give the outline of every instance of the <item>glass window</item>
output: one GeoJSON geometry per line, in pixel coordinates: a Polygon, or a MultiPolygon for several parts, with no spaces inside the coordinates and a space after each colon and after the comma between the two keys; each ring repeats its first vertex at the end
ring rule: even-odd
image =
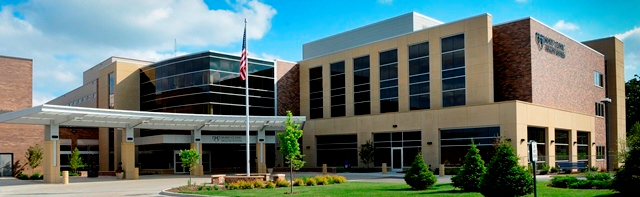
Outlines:
{"type": "Polygon", "coordinates": [[[538,159],[537,163],[544,163],[546,160],[546,128],[528,127],[528,136],[527,143],[532,140],[536,141],[537,145],[538,155],[538,159]]]}
{"type": "Polygon", "coordinates": [[[605,146],[596,146],[596,159],[605,159],[605,157],[606,151],[605,146]]]}
{"type": "Polygon", "coordinates": [[[370,55],[352,59],[354,62],[354,114],[357,115],[370,114],[370,67],[369,62],[370,55]]]}
{"type": "Polygon", "coordinates": [[[555,145],[556,149],[555,153],[556,157],[556,161],[568,161],[569,159],[569,131],[563,130],[555,130],[555,145]]]}
{"type": "Polygon", "coordinates": [[[310,99],[310,119],[321,118],[323,117],[323,96],[322,73],[322,65],[317,67],[309,69],[309,73],[310,79],[309,77],[310,99]]]}
{"type": "Polygon", "coordinates": [[[330,64],[331,75],[330,80],[331,78],[331,117],[338,117],[346,115],[346,109],[345,102],[346,104],[345,89],[345,73],[344,69],[345,63],[346,62],[343,61],[330,64]]]}
{"type": "Polygon", "coordinates": [[[386,51],[380,53],[380,105],[380,109],[381,113],[392,112],[397,112],[399,107],[398,102],[398,78],[397,49],[386,51]]]}
{"type": "Polygon", "coordinates": [[[409,102],[411,110],[426,109],[430,109],[430,102],[429,63],[429,42],[424,42],[426,43],[422,43],[409,46],[409,79],[410,77],[409,85],[410,90],[409,92],[410,102],[409,102]]]}
{"type": "Polygon", "coordinates": [[[374,166],[380,166],[384,163],[391,164],[391,148],[403,148],[403,160],[402,162],[404,167],[410,166],[418,152],[420,152],[421,148],[421,131],[408,131],[406,132],[395,132],[373,133],[374,153],[374,166]]]}
{"type": "Polygon", "coordinates": [[[596,86],[603,87],[603,75],[600,73],[596,71],[594,71],[594,83],[596,86]]]}
{"type": "Polygon", "coordinates": [[[588,161],[589,157],[589,133],[587,132],[577,132],[577,146],[578,160],[581,161],[588,161]]]}
{"type": "Polygon", "coordinates": [[[322,164],[327,164],[327,166],[336,167],[343,167],[347,162],[354,167],[358,165],[358,150],[357,135],[327,135],[325,136],[316,136],[317,156],[317,165],[322,167],[322,164]]]}
{"type": "Polygon", "coordinates": [[[441,39],[442,49],[442,73],[443,107],[466,105],[466,97],[465,90],[466,86],[465,65],[464,33],[457,35],[441,39]]]}
{"type": "Polygon", "coordinates": [[[444,129],[443,128],[440,132],[441,163],[444,163],[446,167],[460,167],[469,148],[472,140],[479,150],[482,158],[486,164],[490,160],[494,153],[493,143],[500,134],[500,127],[481,127],[479,128],[444,129]]]}
{"type": "Polygon", "coordinates": [[[108,92],[109,97],[108,101],[108,105],[109,109],[111,109],[115,108],[114,104],[115,102],[114,98],[115,86],[115,76],[114,72],[112,72],[108,74],[108,79],[109,83],[108,92]]]}

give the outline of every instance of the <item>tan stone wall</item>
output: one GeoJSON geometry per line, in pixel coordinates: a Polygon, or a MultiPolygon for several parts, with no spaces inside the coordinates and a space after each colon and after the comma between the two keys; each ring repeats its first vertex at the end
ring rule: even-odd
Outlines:
{"type": "Polygon", "coordinates": [[[300,115],[309,116],[309,69],[318,66],[323,66],[323,102],[324,118],[330,118],[330,64],[339,61],[345,61],[346,115],[353,116],[353,58],[369,55],[370,61],[371,114],[380,114],[379,67],[379,52],[398,48],[398,74],[399,112],[409,111],[408,62],[408,46],[428,41],[430,46],[430,83],[431,109],[442,108],[441,46],[440,48],[441,38],[465,33],[466,89],[466,101],[468,105],[493,103],[494,99],[493,76],[493,68],[492,19],[491,15],[482,15],[421,30],[408,34],[353,48],[316,58],[300,61],[300,115]]]}

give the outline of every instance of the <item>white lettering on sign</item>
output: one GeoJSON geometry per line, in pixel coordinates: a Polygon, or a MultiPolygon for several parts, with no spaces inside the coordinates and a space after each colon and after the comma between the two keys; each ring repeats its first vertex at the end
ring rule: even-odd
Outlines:
{"type": "Polygon", "coordinates": [[[545,36],[545,35],[536,32],[535,36],[536,42],[537,45],[539,50],[542,50],[544,48],[546,52],[553,54],[562,58],[566,58],[565,49],[565,45],[556,41],[555,40],[545,36]]]}
{"type": "Polygon", "coordinates": [[[537,143],[535,141],[531,141],[531,146],[530,144],[531,148],[530,153],[532,158],[530,159],[534,162],[537,162],[538,160],[537,143]]]}
{"type": "Polygon", "coordinates": [[[238,142],[244,142],[244,141],[243,137],[239,136],[235,136],[217,135],[213,135],[212,138],[213,142],[216,143],[221,143],[238,142]]]}

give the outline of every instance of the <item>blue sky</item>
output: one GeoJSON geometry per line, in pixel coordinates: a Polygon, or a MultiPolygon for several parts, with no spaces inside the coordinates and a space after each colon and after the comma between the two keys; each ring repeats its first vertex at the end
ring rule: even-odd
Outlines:
{"type": "Polygon", "coordinates": [[[260,1],[226,0],[159,0],[139,1],[135,0],[59,1],[35,0],[1,0],[0,8],[0,55],[30,58],[34,60],[34,105],[38,105],[82,85],[82,72],[111,56],[117,56],[156,61],[172,57],[175,38],[178,44],[178,55],[208,50],[236,53],[240,52],[244,17],[248,19],[249,53],[255,57],[300,61],[302,56],[302,44],[348,30],[413,11],[426,15],[446,23],[484,13],[491,13],[495,24],[531,16],[544,23],[579,41],[615,36],[625,42],[625,67],[626,81],[640,72],[640,15],[637,11],[640,6],[640,1],[553,1],[526,0],[484,1],[434,1],[388,0],[354,1],[286,1],[266,0],[260,1]]]}

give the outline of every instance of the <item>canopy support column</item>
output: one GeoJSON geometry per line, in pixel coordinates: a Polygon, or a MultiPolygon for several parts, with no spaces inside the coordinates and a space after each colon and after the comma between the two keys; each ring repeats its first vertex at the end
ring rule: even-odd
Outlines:
{"type": "Polygon", "coordinates": [[[44,170],[43,174],[45,183],[61,183],[60,178],[60,152],[59,131],[59,126],[52,123],[49,125],[45,125],[45,133],[43,147],[43,160],[42,165],[44,170]]]}
{"type": "Polygon", "coordinates": [[[134,132],[134,128],[127,126],[123,135],[123,139],[121,143],[121,157],[122,167],[125,172],[124,178],[129,180],[133,180],[138,178],[138,171],[135,170],[135,151],[134,132]]]}
{"type": "Polygon", "coordinates": [[[189,173],[196,176],[200,176],[204,175],[203,170],[202,159],[202,155],[201,130],[197,128],[195,128],[192,132],[192,138],[191,149],[194,149],[200,156],[198,164],[196,165],[196,169],[192,170],[194,171],[189,173]]]}

